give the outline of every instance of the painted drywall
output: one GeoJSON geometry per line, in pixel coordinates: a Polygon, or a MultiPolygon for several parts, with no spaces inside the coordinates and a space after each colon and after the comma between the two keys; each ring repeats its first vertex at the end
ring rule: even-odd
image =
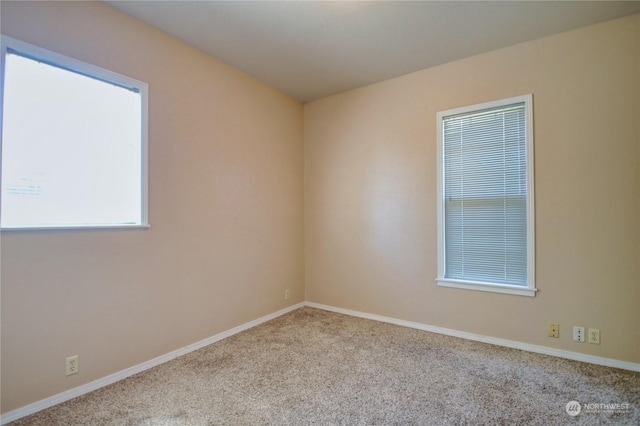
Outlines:
{"type": "Polygon", "coordinates": [[[305,265],[307,301],[456,330],[631,362],[640,362],[639,196],[640,98],[640,14],[468,58],[305,104],[305,265]],[[534,99],[537,296],[527,297],[439,287],[436,283],[436,113],[443,110],[531,93],[534,99]],[[574,325],[601,329],[601,345],[572,342],[571,330],[574,325]],[[560,339],[547,338],[547,323],[560,322],[560,339]]]}
{"type": "Polygon", "coordinates": [[[3,413],[101,378],[304,300],[303,249],[303,113],[302,104],[176,39],[99,2],[1,2],[1,27],[4,34],[149,83],[149,230],[3,232],[1,242],[2,409],[3,413]],[[65,357],[79,354],[80,374],[65,377],[65,357]],[[291,289],[291,300],[283,299],[286,288],[291,289]]]}

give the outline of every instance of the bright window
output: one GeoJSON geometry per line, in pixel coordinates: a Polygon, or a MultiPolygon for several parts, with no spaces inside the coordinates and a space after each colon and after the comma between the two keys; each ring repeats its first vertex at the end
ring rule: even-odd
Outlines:
{"type": "Polygon", "coordinates": [[[147,84],[7,37],[2,37],[2,135],[1,228],[8,229],[118,227],[147,227],[147,84]]]}
{"type": "Polygon", "coordinates": [[[444,111],[437,114],[439,159],[438,182],[438,284],[442,286],[535,296],[534,273],[534,238],[532,96],[528,95],[494,102],[444,111]]]}

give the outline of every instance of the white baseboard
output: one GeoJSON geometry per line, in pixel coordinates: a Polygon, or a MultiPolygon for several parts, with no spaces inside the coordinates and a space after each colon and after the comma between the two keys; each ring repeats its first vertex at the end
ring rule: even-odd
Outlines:
{"type": "Polygon", "coordinates": [[[8,423],[69,400],[93,391],[131,376],[216,342],[256,326],[270,320],[305,306],[305,303],[299,303],[246,323],[226,331],[145,362],[83,385],[55,395],[1,415],[0,421],[0,425],[4,425],[8,423]]]}
{"type": "Polygon", "coordinates": [[[483,342],[516,349],[573,360],[611,367],[640,372],[640,364],[574,352],[509,340],[487,336],[434,326],[377,315],[310,302],[305,302],[306,306],[343,314],[397,325],[475,341],[483,342]]]}

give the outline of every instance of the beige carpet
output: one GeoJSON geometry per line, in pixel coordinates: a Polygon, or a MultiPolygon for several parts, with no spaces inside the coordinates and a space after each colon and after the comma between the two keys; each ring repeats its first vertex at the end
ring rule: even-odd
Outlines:
{"type": "Polygon", "coordinates": [[[12,425],[382,425],[590,424],[640,425],[640,374],[622,370],[560,359],[307,308],[303,308],[152,369],[94,392],[16,421],[12,425]],[[566,404],[573,400],[582,403],[582,412],[576,416],[567,415],[566,404]]]}

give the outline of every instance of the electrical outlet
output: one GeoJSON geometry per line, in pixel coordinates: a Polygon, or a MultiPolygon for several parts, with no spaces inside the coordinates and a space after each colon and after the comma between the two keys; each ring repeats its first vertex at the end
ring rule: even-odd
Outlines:
{"type": "Polygon", "coordinates": [[[585,328],[583,327],[574,326],[573,329],[573,341],[581,342],[584,343],[585,341],[585,328]]]}
{"type": "Polygon", "coordinates": [[[72,375],[78,373],[79,371],[79,357],[80,356],[76,355],[75,356],[67,357],[66,360],[66,376],[72,375]]]}
{"type": "Polygon", "coordinates": [[[559,324],[557,323],[550,323],[549,325],[548,332],[548,336],[550,337],[559,338],[559,324]]]}
{"type": "Polygon", "coordinates": [[[588,342],[592,344],[600,344],[600,331],[599,329],[595,329],[589,328],[588,331],[588,342]]]}
{"type": "Polygon", "coordinates": [[[286,289],[285,292],[285,300],[289,300],[290,298],[290,289],[286,289]]]}

